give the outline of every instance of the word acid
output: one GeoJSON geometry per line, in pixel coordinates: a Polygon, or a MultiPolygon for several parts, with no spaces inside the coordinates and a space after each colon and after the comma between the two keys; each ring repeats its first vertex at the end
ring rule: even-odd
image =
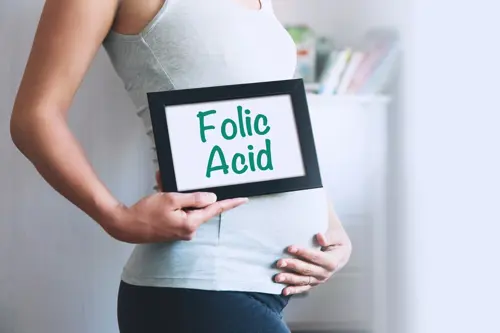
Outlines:
{"type": "MultiPolygon", "coordinates": [[[[236,174],[243,174],[250,171],[253,172],[257,170],[265,171],[273,169],[271,150],[271,140],[265,138],[262,149],[256,151],[254,145],[248,144],[246,152],[237,152],[232,156],[228,156],[223,150],[220,145],[214,145],[210,153],[206,170],[206,177],[210,178],[213,172],[220,171],[227,175],[230,171],[236,174]],[[214,165],[215,161],[219,161],[220,164],[214,165]]],[[[221,137],[228,142],[238,137],[242,138],[255,136],[263,136],[269,133],[271,129],[266,116],[262,114],[258,114],[252,119],[251,111],[247,109],[243,111],[243,107],[237,106],[237,119],[226,118],[222,122],[219,128],[221,137]]],[[[206,131],[216,129],[215,125],[209,125],[206,118],[217,113],[216,109],[215,110],[201,111],[197,114],[199,120],[200,138],[203,143],[207,142],[206,131]]]]}

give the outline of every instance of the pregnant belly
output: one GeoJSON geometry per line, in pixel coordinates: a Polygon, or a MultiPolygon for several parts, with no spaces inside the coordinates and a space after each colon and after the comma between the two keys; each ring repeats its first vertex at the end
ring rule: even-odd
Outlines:
{"type": "Polygon", "coordinates": [[[325,232],[328,227],[328,209],[326,195],[324,189],[315,189],[253,198],[245,205],[223,214],[221,218],[219,241],[219,255],[221,259],[220,265],[230,270],[232,266],[241,268],[245,264],[254,269],[267,269],[278,259],[283,257],[285,249],[291,245],[297,245],[305,247],[318,247],[313,237],[319,232],[325,232]]]}
{"type": "Polygon", "coordinates": [[[176,281],[191,280],[198,281],[211,280],[210,289],[268,290],[280,292],[279,286],[273,286],[272,276],[278,272],[274,265],[277,259],[287,256],[284,251],[290,244],[313,248],[318,246],[314,241],[314,235],[319,232],[325,232],[328,227],[328,208],[324,188],[251,198],[247,204],[222,214],[220,218],[215,218],[201,226],[193,240],[158,244],[140,245],[136,247],[125,268],[126,273],[130,279],[140,280],[149,278],[172,279],[176,281]],[[239,284],[235,286],[231,280],[237,280],[239,284]]]}
{"type": "Polygon", "coordinates": [[[284,250],[285,247],[293,244],[305,246],[314,246],[313,238],[316,233],[326,231],[328,224],[328,212],[326,196],[324,189],[315,189],[251,198],[248,203],[222,215],[221,220],[219,240],[219,247],[245,247],[256,252],[268,252],[265,250],[284,250]]]}

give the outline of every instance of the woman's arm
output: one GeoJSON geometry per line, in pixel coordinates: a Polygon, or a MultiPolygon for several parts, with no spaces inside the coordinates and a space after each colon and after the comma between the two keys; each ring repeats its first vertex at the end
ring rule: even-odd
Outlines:
{"type": "Polygon", "coordinates": [[[106,227],[109,222],[114,220],[119,203],[98,179],[77,141],[70,131],[66,123],[67,113],[76,92],[111,25],[117,8],[118,0],[46,0],[27,64],[14,105],[10,127],[13,141],[18,148],[34,165],[38,171],[51,186],[95,220],[106,227]]]}
{"type": "Polygon", "coordinates": [[[80,145],[72,134],[67,123],[67,113],[76,92],[95,55],[112,24],[119,0],[47,0],[45,4],[25,71],[15,102],[10,124],[12,140],[18,148],[33,164],[41,175],[52,187],[96,221],[111,235],[120,240],[133,243],[161,242],[176,239],[191,239],[199,225],[224,211],[245,203],[246,199],[235,199],[216,202],[215,195],[208,193],[181,194],[177,193],[160,193],[144,198],[131,207],[125,207],[118,202],[98,178],[86,157],[80,145]],[[185,207],[201,209],[185,211],[185,207]]]}

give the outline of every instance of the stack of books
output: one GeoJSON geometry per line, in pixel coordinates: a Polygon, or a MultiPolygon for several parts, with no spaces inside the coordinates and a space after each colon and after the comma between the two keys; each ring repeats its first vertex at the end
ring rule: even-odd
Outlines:
{"type": "Polygon", "coordinates": [[[388,86],[396,71],[400,54],[400,44],[396,34],[392,31],[378,30],[367,32],[364,49],[354,49],[349,47],[333,50],[329,56],[327,63],[319,79],[317,93],[323,95],[343,95],[348,94],[365,95],[369,95],[385,93],[388,86]]]}

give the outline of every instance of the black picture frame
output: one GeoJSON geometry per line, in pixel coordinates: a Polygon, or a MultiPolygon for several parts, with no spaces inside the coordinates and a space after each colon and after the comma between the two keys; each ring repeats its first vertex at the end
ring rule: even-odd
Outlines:
{"type": "Polygon", "coordinates": [[[186,193],[202,191],[216,193],[218,200],[241,197],[250,197],[318,188],[322,188],[322,183],[310,116],[303,79],[285,80],[198,88],[153,92],[147,93],[149,107],[152,123],[153,132],[161,178],[161,184],[164,192],[177,192],[186,193]],[[277,95],[290,95],[305,173],[303,176],[254,182],[216,187],[204,188],[182,191],[178,191],[169,136],[169,130],[166,117],[166,107],[170,106],[197,103],[273,96],[277,95]]]}

